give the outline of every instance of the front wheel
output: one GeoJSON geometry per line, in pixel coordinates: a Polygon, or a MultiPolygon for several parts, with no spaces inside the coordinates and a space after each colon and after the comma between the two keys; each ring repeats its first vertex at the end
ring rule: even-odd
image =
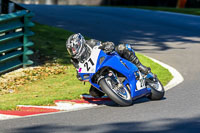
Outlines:
{"type": "Polygon", "coordinates": [[[151,93],[148,97],[149,99],[154,100],[159,100],[163,98],[164,96],[165,91],[163,86],[161,82],[157,79],[154,81],[147,82],[147,87],[151,88],[151,93]]]}
{"type": "Polygon", "coordinates": [[[108,96],[108,97],[118,104],[122,106],[127,106],[132,105],[132,98],[130,93],[128,89],[122,85],[116,84],[116,83],[112,78],[108,77],[101,79],[99,83],[99,84],[102,89],[108,96]]]}

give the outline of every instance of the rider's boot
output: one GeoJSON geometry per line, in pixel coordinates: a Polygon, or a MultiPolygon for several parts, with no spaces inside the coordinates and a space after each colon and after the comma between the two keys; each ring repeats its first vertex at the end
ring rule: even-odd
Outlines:
{"type": "Polygon", "coordinates": [[[152,75],[152,79],[153,81],[157,79],[155,78],[158,77],[154,74],[150,72],[152,71],[151,70],[150,68],[143,65],[141,63],[137,57],[135,56],[134,58],[130,58],[131,62],[135,64],[141,72],[145,74],[146,75],[150,73],[151,73],[151,75],[152,75]]]}
{"type": "Polygon", "coordinates": [[[95,88],[96,87],[91,86],[89,91],[90,95],[96,98],[102,98],[100,97],[104,96],[104,93],[95,88]]]}
{"type": "Polygon", "coordinates": [[[147,74],[151,72],[151,69],[150,68],[143,65],[141,63],[137,57],[137,56],[133,54],[134,55],[131,55],[129,59],[132,63],[136,65],[141,72],[147,75],[147,74]]]}

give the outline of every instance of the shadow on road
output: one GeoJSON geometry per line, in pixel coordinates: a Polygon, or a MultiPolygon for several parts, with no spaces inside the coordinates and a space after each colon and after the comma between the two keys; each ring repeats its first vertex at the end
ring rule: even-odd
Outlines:
{"type": "Polygon", "coordinates": [[[27,8],[33,10],[36,15],[35,16],[34,20],[44,24],[46,24],[58,27],[78,33],[81,33],[86,36],[100,40],[105,41],[112,41],[117,44],[122,43],[136,43],[135,46],[136,51],[149,52],[165,51],[171,49],[186,49],[185,44],[195,44],[200,43],[199,35],[200,27],[200,17],[175,14],[159,12],[159,11],[140,10],[123,8],[94,7],[68,6],[37,6],[37,8],[34,6],[27,6],[27,8]]]}
{"type": "Polygon", "coordinates": [[[95,125],[77,126],[59,125],[55,124],[32,126],[23,128],[11,129],[6,131],[9,132],[15,131],[17,133],[33,133],[31,132],[37,133],[41,133],[60,132],[102,132],[109,133],[128,132],[132,132],[132,133],[136,132],[155,133],[161,132],[164,133],[173,133],[171,132],[178,133],[186,133],[190,132],[195,133],[199,133],[200,129],[200,117],[196,117],[198,118],[182,119],[163,119],[145,122],[134,122],[118,123],[114,123],[95,125]],[[151,128],[153,124],[154,128],[151,128]]]}

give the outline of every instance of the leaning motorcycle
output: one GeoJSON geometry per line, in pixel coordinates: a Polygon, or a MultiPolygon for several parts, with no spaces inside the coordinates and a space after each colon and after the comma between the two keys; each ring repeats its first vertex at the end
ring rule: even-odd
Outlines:
{"type": "Polygon", "coordinates": [[[118,104],[122,106],[128,106],[132,104],[134,100],[139,98],[145,96],[152,100],[159,100],[163,98],[165,92],[163,86],[157,77],[153,76],[153,72],[146,75],[140,72],[136,65],[125,59],[120,57],[117,52],[114,52],[107,54],[102,50],[100,46],[96,46],[92,49],[90,49],[90,56],[83,62],[79,62],[79,66],[78,73],[82,80],[90,82],[93,87],[104,93],[112,100],[118,104]]]}

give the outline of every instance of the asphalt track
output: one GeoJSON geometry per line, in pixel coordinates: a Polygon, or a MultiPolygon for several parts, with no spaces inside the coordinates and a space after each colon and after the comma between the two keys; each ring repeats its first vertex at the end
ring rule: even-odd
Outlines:
{"type": "Polygon", "coordinates": [[[72,112],[67,112],[23,118],[1,121],[0,124],[0,132],[18,132],[22,133],[33,132],[43,133],[54,132],[106,132],[110,133],[121,132],[150,132],[154,133],[159,132],[179,132],[183,133],[192,132],[200,132],[200,78],[200,63],[199,59],[200,55],[200,17],[196,16],[167,13],[156,11],[120,8],[98,7],[68,6],[30,6],[29,4],[28,8],[35,12],[36,15],[34,19],[41,23],[63,28],[75,32],[79,32],[89,37],[107,41],[113,41],[116,43],[135,43],[135,50],[172,66],[180,72],[184,78],[184,82],[166,92],[165,98],[160,101],[150,101],[145,98],[135,101],[133,106],[127,107],[107,106],[72,112]]]}

